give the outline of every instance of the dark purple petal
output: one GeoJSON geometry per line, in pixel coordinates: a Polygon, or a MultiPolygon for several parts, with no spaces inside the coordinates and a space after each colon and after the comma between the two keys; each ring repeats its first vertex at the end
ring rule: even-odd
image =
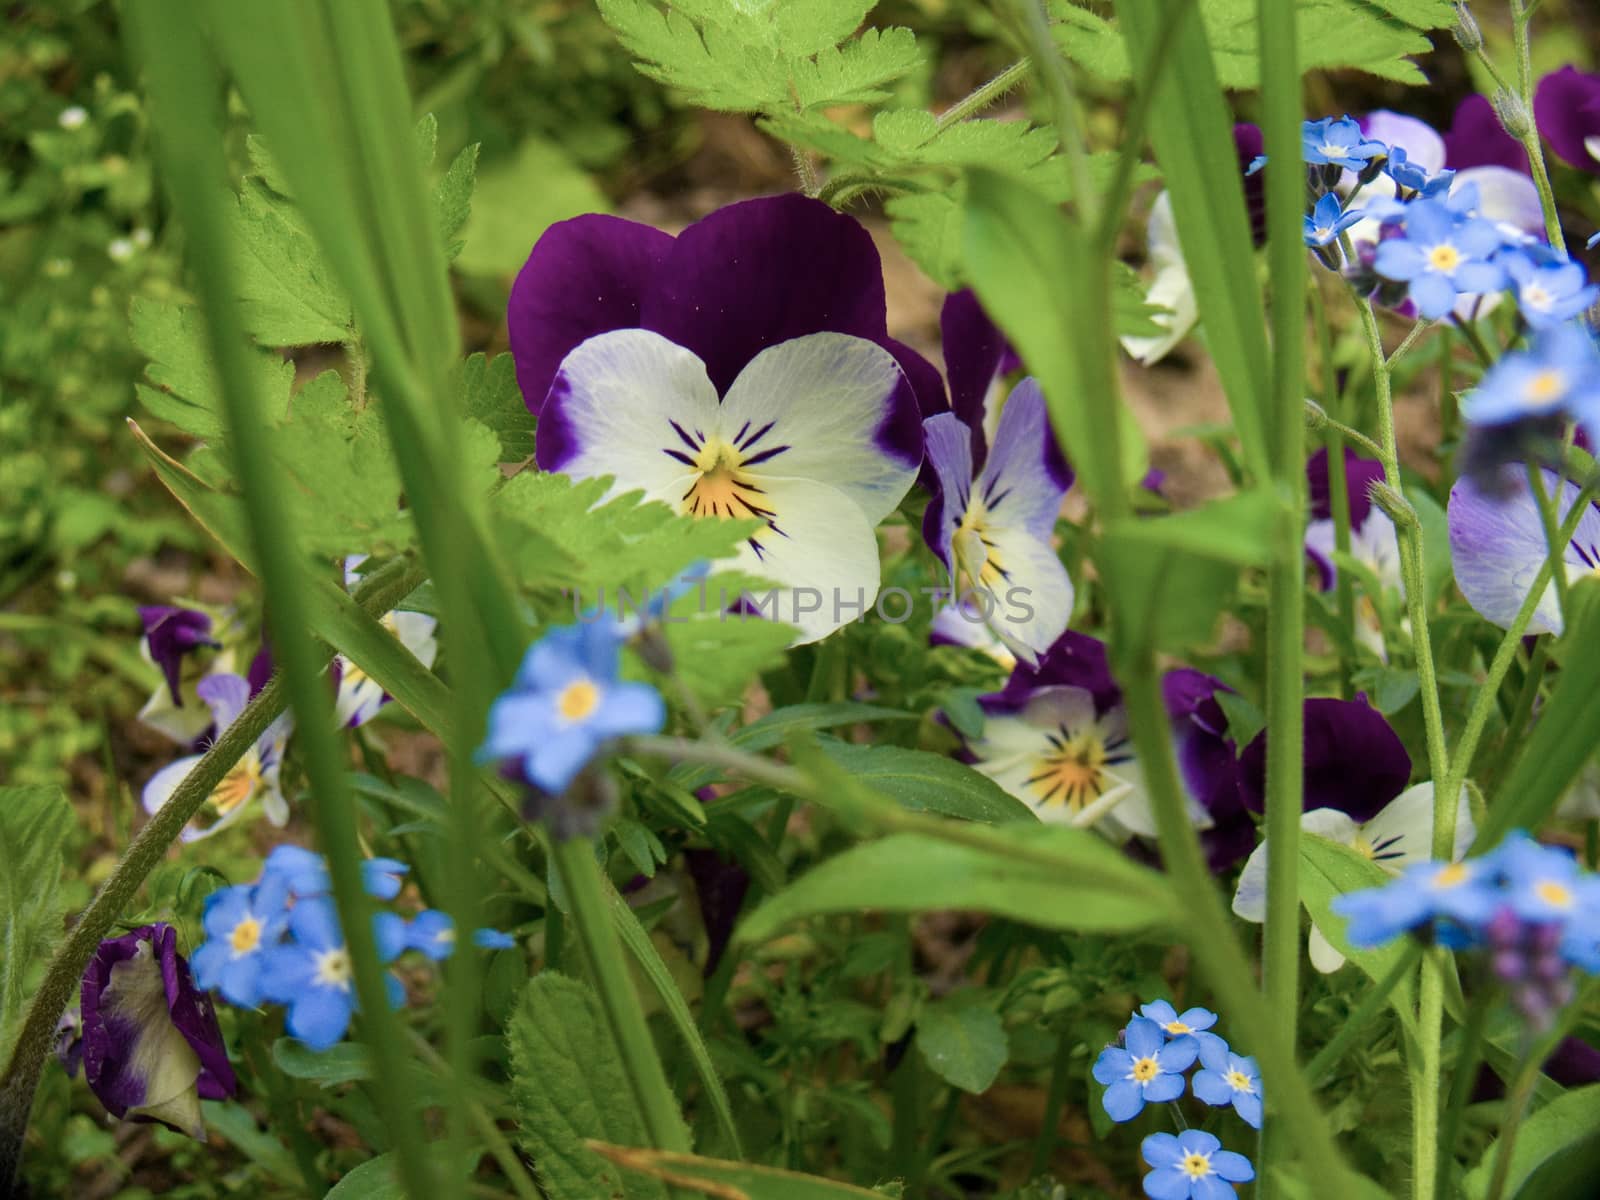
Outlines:
{"type": "Polygon", "coordinates": [[[1093,696],[1097,711],[1103,714],[1121,703],[1121,691],[1110,672],[1104,643],[1091,636],[1069,630],[1064,632],[1033,667],[1019,662],[1002,690],[979,698],[980,705],[991,715],[1014,713],[1024,708],[1039,689],[1054,686],[1070,686],[1085,689],[1093,696]]]}
{"type": "Polygon", "coordinates": [[[684,852],[686,865],[694,883],[708,942],[707,954],[702,973],[707,979],[715,972],[728,946],[751,881],[749,873],[738,863],[726,860],[718,851],[710,849],[689,849],[684,852]]]}
{"type": "MultiPolygon", "coordinates": [[[[238,1088],[209,998],[195,988],[186,960],[176,952],[176,931],[168,924],[153,924],[102,942],[84,975],[80,993],[83,1028],[83,1059],[86,1081],[112,1115],[120,1118],[147,1103],[147,1072],[159,1066],[138,1053],[142,1039],[159,1038],[162,1031],[140,1025],[130,1017],[131,1004],[112,1002],[109,991],[130,992],[136,982],[155,988],[155,979],[130,981],[115,969],[140,957],[141,945],[149,944],[145,970],[159,973],[159,987],[165,1001],[164,1012],[142,1014],[170,1024],[196,1054],[200,1070],[193,1084],[200,1098],[223,1099],[233,1096],[238,1088]]],[[[136,1114],[133,1119],[159,1119],[136,1114]]]]}
{"type": "MultiPolygon", "coordinates": [[[[1347,447],[1344,451],[1346,482],[1352,528],[1360,528],[1371,511],[1370,484],[1382,481],[1384,476],[1382,464],[1376,460],[1360,457],[1347,447]]],[[[1307,464],[1307,474],[1313,519],[1321,520],[1332,519],[1332,511],[1327,448],[1320,448],[1312,455],[1307,464]]]]}
{"type": "Polygon", "coordinates": [[[643,295],[638,323],[699,355],[718,394],[724,394],[745,365],[766,347],[816,332],[838,332],[887,343],[885,295],[879,256],[869,234],[858,222],[818,201],[790,193],[726,206],[684,230],[672,245],[654,285],[643,295]]]}
{"type": "Polygon", "coordinates": [[[1504,130],[1488,98],[1476,93],[1467,96],[1457,107],[1449,131],[1444,135],[1447,167],[1458,171],[1472,167],[1497,165],[1526,174],[1530,172],[1527,153],[1520,143],[1504,130]]]}
{"type": "Polygon", "coordinates": [[[1541,78],[1535,95],[1534,108],[1539,132],[1562,159],[1572,166],[1591,174],[1600,175],[1600,160],[1590,152],[1585,143],[1588,139],[1600,137],[1600,75],[1588,74],[1570,65],[1541,78]]]}
{"type": "Polygon", "coordinates": [[[1260,128],[1252,123],[1239,123],[1234,126],[1233,133],[1240,172],[1244,175],[1244,190],[1254,243],[1258,246],[1265,244],[1266,235],[1265,170],[1250,175],[1244,174],[1255,159],[1264,153],[1264,138],[1260,128]]]}
{"type": "MultiPolygon", "coordinates": [[[[1306,699],[1304,706],[1304,810],[1333,807],[1361,823],[1371,819],[1407,786],[1412,762],[1403,744],[1383,717],[1362,698],[1349,701],[1329,698],[1306,699]]],[[[1242,798],[1248,810],[1264,812],[1266,748],[1269,731],[1263,731],[1249,744],[1239,762],[1242,798]]]]}
{"type": "Polygon", "coordinates": [[[642,302],[673,247],[673,237],[650,226],[610,216],[589,214],[551,225],[536,243],[512,286],[507,313],[508,332],[519,384],[528,409],[537,416],[542,409],[551,383],[565,355],[587,338],[616,329],[639,327],[642,302]]]}
{"type": "Polygon", "coordinates": [[[1187,788],[1215,822],[1202,840],[1213,870],[1221,870],[1247,856],[1255,843],[1254,826],[1246,814],[1241,786],[1239,759],[1234,741],[1227,736],[1227,718],[1214,696],[1229,689],[1216,678],[1188,667],[1168,671],[1163,678],[1163,699],[1173,726],[1179,764],[1187,788]]]}
{"type": "Polygon", "coordinates": [[[919,416],[923,419],[949,410],[950,406],[946,398],[944,382],[935,366],[924,356],[909,346],[895,339],[885,337],[880,342],[896,359],[905,375],[915,396],[919,416]]]}
{"type": "Polygon", "coordinates": [[[211,639],[212,621],[210,616],[197,610],[171,606],[143,606],[139,611],[152,661],[160,668],[168,685],[173,703],[181,707],[180,685],[182,658],[202,645],[218,648],[220,644],[211,639]]]}
{"type": "Polygon", "coordinates": [[[1004,335],[986,314],[972,291],[966,289],[948,295],[942,307],[940,321],[945,365],[950,385],[951,407],[960,419],[976,432],[978,465],[982,464],[983,428],[986,399],[1010,348],[1004,335]]]}
{"type": "Polygon", "coordinates": [[[264,688],[272,675],[275,667],[269,644],[263,638],[263,643],[251,662],[246,675],[251,699],[264,688]]]}

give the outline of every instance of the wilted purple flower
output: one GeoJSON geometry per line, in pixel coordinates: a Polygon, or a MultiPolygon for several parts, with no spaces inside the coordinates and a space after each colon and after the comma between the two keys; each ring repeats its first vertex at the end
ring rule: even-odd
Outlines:
{"type": "Polygon", "coordinates": [[[180,683],[183,657],[202,647],[220,648],[220,644],[212,638],[212,617],[199,610],[173,606],[142,606],[138,611],[144,629],[145,643],[150,659],[159,667],[167,683],[172,703],[181,707],[180,683]]]}
{"type": "Polygon", "coordinates": [[[1483,166],[1498,166],[1527,175],[1529,168],[1527,153],[1520,143],[1505,130],[1488,99],[1480,94],[1472,92],[1456,108],[1449,131],[1444,136],[1447,164],[1458,171],[1483,166]]]}
{"type": "Polygon", "coordinates": [[[507,324],[524,400],[540,417],[535,457],[541,468],[578,478],[615,477],[614,493],[636,490],[697,518],[762,520],[766,526],[742,545],[736,560],[747,573],[779,585],[776,619],[796,625],[804,642],[827,636],[878,594],[879,560],[874,527],[898,505],[921,466],[921,416],[944,408],[943,390],[931,365],[887,336],[881,265],[869,234],[852,219],[803,196],[789,195],[731,204],[673,237],[642,225],[598,215],[558,223],[542,234],[512,289],[507,324]]]}
{"type": "Polygon", "coordinates": [[[101,943],[82,981],[83,1062],[87,1083],[114,1117],[158,1122],[198,1139],[205,1137],[199,1099],[226,1099],[238,1088],[209,999],[193,985],[186,959],[177,953],[176,931],[168,924],[153,924],[101,943]]]}
{"type": "Polygon", "coordinates": [[[1534,109],[1539,131],[1560,157],[1571,166],[1594,175],[1600,175],[1600,75],[1583,72],[1570,65],[1541,78],[1535,94],[1534,109]]]}

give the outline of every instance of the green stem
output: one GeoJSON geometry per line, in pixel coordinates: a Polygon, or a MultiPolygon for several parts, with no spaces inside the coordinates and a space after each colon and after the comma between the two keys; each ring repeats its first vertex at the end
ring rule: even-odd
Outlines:
{"type": "MultiPolygon", "coordinates": [[[[1311,290],[1322,380],[1322,405],[1326,419],[1330,506],[1335,526],[1335,549],[1347,556],[1351,550],[1351,511],[1344,455],[1345,444],[1351,433],[1376,450],[1376,445],[1344,424],[1342,397],[1333,360],[1331,328],[1327,313],[1327,304],[1321,288],[1313,282],[1311,290]]],[[[1348,571],[1337,571],[1335,579],[1336,607],[1341,624],[1353,640],[1357,625],[1353,574],[1348,571]]],[[[1341,671],[1341,691],[1347,683],[1341,671]]]]}
{"type": "Polygon", "coordinates": [[[1074,1039],[1063,1033],[1058,1036],[1056,1052],[1053,1061],[1042,1125],[1035,1145],[1030,1174],[1036,1178],[1047,1171],[1054,1148],[1062,1110],[1072,1075],[1071,1055],[1075,1045],[1074,1039]]]}
{"type": "Polygon", "coordinates": [[[1434,1200],[1449,1200],[1456,1170],[1455,1149],[1462,1119],[1482,1057],[1483,1037],[1490,1013],[1498,997],[1498,990],[1491,986],[1482,986],[1474,996],[1461,1032],[1444,1120],[1440,1131],[1439,1152],[1442,1167],[1437,1176],[1434,1200]]]}
{"type": "Polygon", "coordinates": [[[566,886],[570,915],[585,949],[598,992],[647,1136],[656,1149],[688,1153],[691,1148],[686,1128],[666,1078],[612,921],[592,841],[584,837],[552,842],[552,854],[566,886]]]}
{"type": "Polygon", "coordinates": [[[950,128],[985,108],[1022,83],[1032,71],[1031,59],[1024,57],[946,109],[937,119],[934,131],[918,147],[931,143],[950,128]]]}
{"type": "MultiPolygon", "coordinates": [[[[220,781],[288,705],[283,678],[276,674],[216,740],[175,790],[168,802],[141,828],[111,874],[53,954],[23,1020],[10,1060],[0,1078],[0,1195],[6,1194],[19,1162],[21,1144],[42,1068],[53,1049],[57,1021],[75,994],[90,959],[155,867],[161,863],[185,826],[198,813],[220,781]]],[[[387,612],[421,582],[421,571],[413,568],[400,577],[371,575],[356,592],[356,600],[373,616],[387,612]]],[[[324,667],[332,661],[332,652],[324,649],[324,667]]]]}
{"type": "MultiPolygon", "coordinates": [[[[1335,436],[1342,442],[1353,443],[1357,448],[1366,452],[1374,458],[1381,460],[1383,452],[1378,443],[1351,426],[1321,410],[1315,414],[1316,424],[1326,427],[1331,437],[1335,436]]],[[[1343,474],[1343,465],[1337,469],[1343,474]]],[[[1344,502],[1348,507],[1348,494],[1344,502]]],[[[1309,405],[1306,412],[1311,413],[1309,405]]],[[[1329,499],[1336,501],[1336,496],[1329,499]]]]}
{"type": "Polygon", "coordinates": [[[1528,662],[1522,686],[1507,720],[1506,734],[1502,753],[1498,755],[1492,782],[1496,783],[1509,776],[1523,745],[1522,731],[1531,717],[1544,676],[1550,638],[1541,635],[1537,640],[1528,662]]]}
{"type": "Polygon", "coordinates": [[[1539,195],[1548,241],[1565,258],[1567,251],[1534,113],[1533,79],[1529,39],[1529,27],[1532,11],[1522,0],[1511,0],[1513,37],[1517,60],[1518,94],[1526,115],[1527,124],[1519,139],[1527,153],[1535,185],[1539,195]]]}
{"type": "MultiPolygon", "coordinates": [[[[1560,536],[1558,518],[1551,498],[1545,486],[1542,468],[1535,462],[1528,462],[1527,467],[1527,479],[1536,501],[1546,542],[1548,560],[1553,564],[1564,560],[1564,549],[1568,541],[1560,536]]],[[[1568,581],[1565,570],[1552,570],[1552,577],[1555,585],[1560,613],[1564,623],[1569,612],[1568,581]]]]}
{"type": "Polygon", "coordinates": [[[1313,1087],[1318,1087],[1351,1047],[1364,1035],[1366,1029],[1385,1007],[1393,990],[1414,971],[1422,953],[1421,944],[1412,942],[1407,950],[1375,986],[1368,988],[1359,1005],[1339,1026],[1333,1038],[1310,1060],[1305,1069],[1305,1075],[1313,1087]]]}
{"type": "Polygon", "coordinates": [[[1485,368],[1493,366],[1495,359],[1477,328],[1476,323],[1470,320],[1458,322],[1455,327],[1467,342],[1481,365],[1485,368]]]}

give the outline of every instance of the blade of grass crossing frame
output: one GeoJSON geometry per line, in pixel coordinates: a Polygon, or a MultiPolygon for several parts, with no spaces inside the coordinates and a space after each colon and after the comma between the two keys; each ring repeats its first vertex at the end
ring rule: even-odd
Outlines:
{"type": "Polygon", "coordinates": [[[261,565],[273,641],[300,724],[299,741],[316,798],[313,810],[320,842],[327,854],[334,895],[353,963],[355,983],[379,1081],[375,1101],[394,1138],[404,1190],[417,1199],[435,1194],[420,1121],[405,1101],[400,1023],[389,1009],[385,974],[379,962],[371,925],[372,906],[362,887],[354,804],[347,787],[330,697],[308,629],[302,594],[303,562],[279,500],[263,438],[255,435],[264,423],[233,288],[235,249],[217,185],[224,172],[219,76],[187,5],[147,3],[128,7],[129,35],[147,71],[158,157],[175,210],[187,230],[198,291],[206,307],[208,331],[223,388],[224,409],[256,555],[261,565]]]}
{"type": "Polygon", "coordinates": [[[1116,0],[1115,8],[1133,61],[1150,62],[1168,22],[1178,22],[1155,86],[1149,121],[1152,144],[1169,190],[1180,243],[1204,321],[1208,347],[1217,366],[1251,474],[1259,481],[1270,477],[1267,432],[1269,370],[1264,311],[1253,274],[1244,267],[1253,261],[1253,250],[1229,116],[1196,5],[1183,0],[1116,0]]]}

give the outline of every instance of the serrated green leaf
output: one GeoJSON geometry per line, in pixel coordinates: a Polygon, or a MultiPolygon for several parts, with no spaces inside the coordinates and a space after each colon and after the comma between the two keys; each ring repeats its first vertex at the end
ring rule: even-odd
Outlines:
{"type": "Polygon", "coordinates": [[[602,1196],[642,1200],[666,1200],[667,1192],[659,1182],[622,1174],[583,1145],[586,1138],[633,1146],[645,1141],[632,1095],[598,998],[586,984],[548,970],[531,979],[505,1032],[512,1059],[511,1095],[519,1126],[519,1139],[532,1160],[541,1185],[550,1200],[590,1200],[602,1196]]]}
{"type": "Polygon", "coordinates": [[[812,55],[834,47],[851,36],[876,4],[878,0],[806,0],[805,3],[770,3],[774,35],[778,44],[799,55],[812,55]]]}
{"type": "Polygon", "coordinates": [[[326,371],[307,383],[292,400],[289,418],[274,429],[271,446],[289,493],[297,497],[300,514],[298,533],[302,547],[315,554],[387,553],[402,548],[411,541],[411,521],[400,505],[401,485],[390,447],[375,409],[352,412],[345,384],[337,372],[326,371]]]}
{"type": "MultiPolygon", "coordinates": [[[[1299,61],[1303,70],[1349,68],[1405,83],[1420,84],[1427,81],[1410,57],[1428,52],[1433,47],[1422,31],[1448,26],[1454,18],[1437,0],[1298,0],[1297,22],[1299,61]]],[[[1223,87],[1251,91],[1259,86],[1258,42],[1255,21],[1257,0],[1196,0],[1223,87]]],[[[1061,23],[1054,29],[1057,42],[1068,56],[1101,79],[1120,82],[1130,77],[1128,52],[1116,25],[1069,0],[1052,0],[1052,11],[1061,23]]]]}
{"type": "Polygon", "coordinates": [[[1158,874],[1134,863],[1098,836],[1082,829],[1037,825],[1002,825],[991,830],[992,850],[915,833],[898,834],[855,846],[821,864],[769,899],[743,921],[736,935],[739,942],[763,942],[788,922],[808,916],[875,909],[890,912],[917,912],[956,908],[988,912],[1041,928],[1100,932],[1127,931],[1173,923],[1178,915],[1169,884],[1158,874]],[[1017,852],[1023,849],[1060,856],[1059,863],[1047,865],[1017,852]]]}
{"type": "Polygon", "coordinates": [[[959,184],[953,192],[931,192],[892,196],[885,205],[895,237],[905,251],[934,282],[947,291],[957,291],[962,285],[962,235],[964,190],[959,184]]]}
{"type": "Polygon", "coordinates": [[[1001,1018],[993,1008],[965,1000],[960,992],[951,997],[924,1005],[917,1018],[915,1039],[917,1048],[929,1068],[952,1085],[970,1093],[982,1093],[992,1085],[1009,1056],[1009,1045],[1001,1018]]]}
{"type": "Polygon", "coordinates": [[[458,373],[458,402],[463,412],[493,432],[499,444],[499,462],[519,463],[531,458],[534,452],[537,420],[528,410],[516,380],[513,356],[507,352],[489,360],[483,353],[474,353],[463,362],[458,373]]]}
{"type": "MultiPolygon", "coordinates": [[[[219,439],[225,432],[218,409],[220,384],[207,347],[205,326],[198,309],[136,296],[129,311],[132,342],[149,361],[144,371],[152,386],[136,385],[136,391],[145,407],[154,415],[201,439],[219,439]]],[[[279,419],[287,409],[294,376],[294,365],[271,351],[261,350],[251,357],[258,372],[255,394],[268,399],[270,415],[279,419]]]]}
{"type": "Polygon", "coordinates": [[[747,44],[715,25],[704,33],[678,10],[663,11],[650,0],[596,0],[602,16],[624,47],[637,59],[640,72],[657,81],[680,88],[689,100],[704,107],[726,111],[756,111],[770,107],[781,107],[787,99],[786,76],[779,56],[773,47],[747,44]]]}
{"type": "Polygon", "coordinates": [[[10,1062],[14,1022],[21,1014],[30,970],[41,961],[61,932],[62,910],[58,896],[66,837],[74,824],[72,810],[60,788],[49,786],[0,786],[0,1065],[10,1062]]]}
{"type": "Polygon", "coordinates": [[[818,743],[831,760],[861,783],[897,801],[906,809],[991,824],[1021,822],[1037,825],[1038,819],[1033,810],[999,787],[993,780],[965,765],[939,754],[900,747],[848,743],[825,739],[818,743]]]}
{"type": "Polygon", "coordinates": [[[889,94],[883,86],[910,73],[921,64],[921,55],[912,32],[904,27],[884,30],[868,29],[857,39],[837,48],[823,48],[814,59],[799,58],[790,63],[795,97],[802,108],[812,109],[847,104],[865,104],[883,101],[889,94]]]}
{"type": "Polygon", "coordinates": [[[265,346],[288,346],[345,341],[351,336],[353,319],[349,304],[311,236],[290,201],[270,190],[260,178],[246,178],[241,185],[236,213],[237,244],[240,249],[237,282],[248,332],[265,346]]]}
{"type": "Polygon", "coordinates": [[[472,143],[460,152],[442,178],[435,185],[432,192],[432,201],[435,208],[439,231],[448,258],[456,258],[462,246],[457,237],[469,220],[476,177],[476,166],[479,150],[479,143],[472,143]]]}

